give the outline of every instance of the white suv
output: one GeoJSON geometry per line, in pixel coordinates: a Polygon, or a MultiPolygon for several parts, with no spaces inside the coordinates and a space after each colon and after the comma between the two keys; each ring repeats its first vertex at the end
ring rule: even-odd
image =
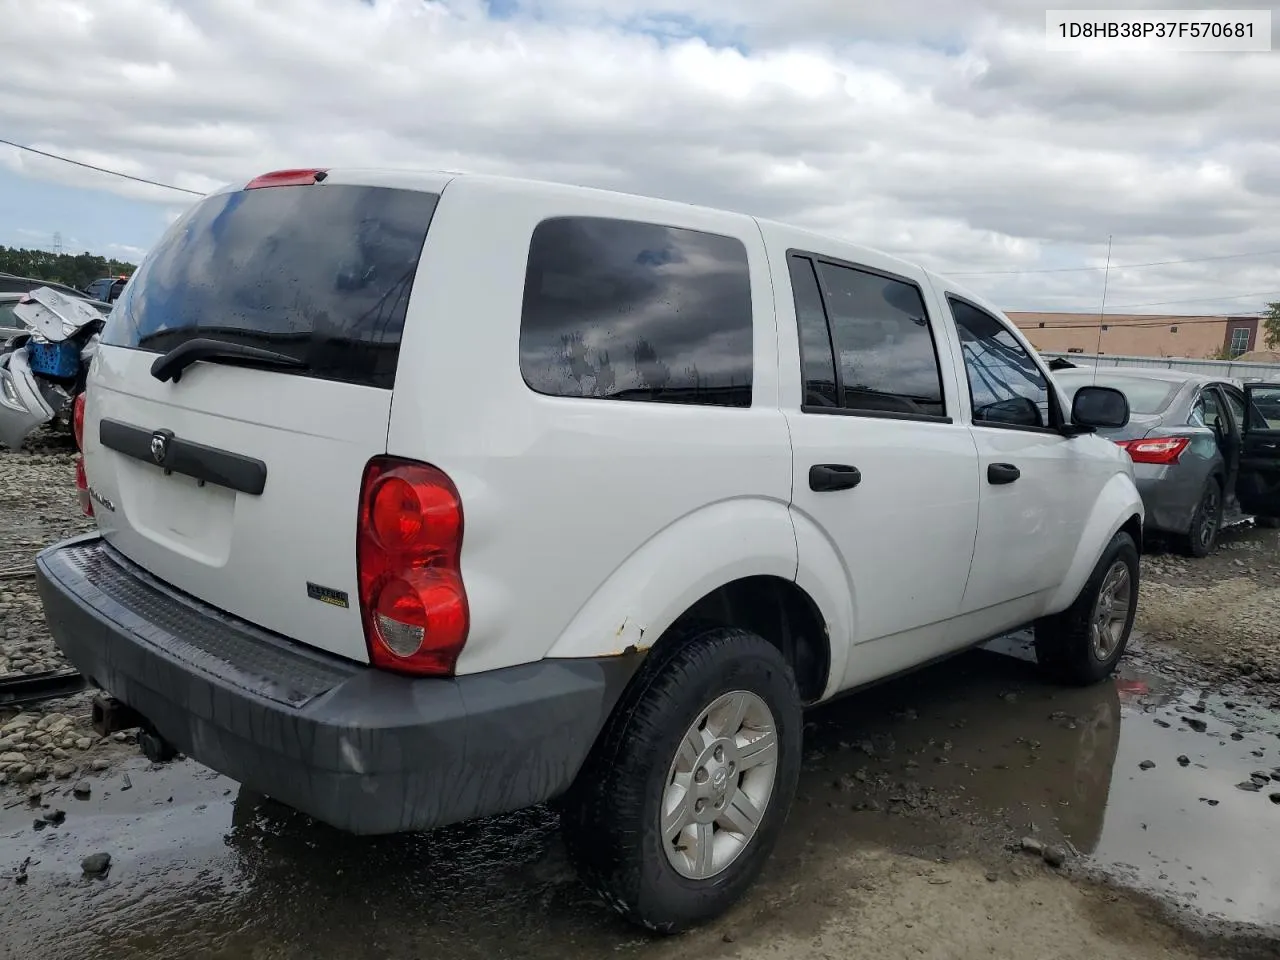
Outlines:
{"type": "Polygon", "coordinates": [[[419,830],[555,799],[583,879],[628,918],[667,933],[717,915],[753,882],[777,838],[797,788],[803,708],[1034,621],[1041,665],[1070,684],[1106,678],[1123,652],[1136,608],[1143,509],[1124,450],[1092,433],[1127,421],[1128,403],[1114,389],[1082,388],[1069,412],[1040,359],[996,308],[933,273],[866,248],[743,215],[586,189],[476,176],[314,169],[270,174],[203,199],[163,237],[127,286],[109,319],[76,420],[85,452],[79,483],[99,529],[39,555],[39,583],[53,636],[82,673],[117,699],[100,701],[104,724],[139,723],[145,735],[334,826],[365,834],[419,830]]]}

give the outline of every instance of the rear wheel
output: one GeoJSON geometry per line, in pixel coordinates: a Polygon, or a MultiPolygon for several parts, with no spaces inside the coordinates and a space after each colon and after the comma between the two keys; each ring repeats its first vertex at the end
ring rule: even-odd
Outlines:
{"type": "Polygon", "coordinates": [[[1064,612],[1038,621],[1035,626],[1035,647],[1040,668],[1058,682],[1081,686],[1101,681],[1113,672],[1124,652],[1136,614],[1139,578],[1139,555],[1133,539],[1126,532],[1118,532],[1111,541],[1075,602],[1064,612]]]}
{"type": "Polygon", "coordinates": [[[562,823],[569,852],[584,882],[627,919],[660,933],[673,933],[718,916],[753,884],[778,838],[794,796],[799,773],[802,723],[800,700],[792,670],[776,648],[755,634],[730,627],[687,632],[647,663],[618,708],[563,805],[562,823]]]}
{"type": "Polygon", "coordinates": [[[1200,500],[1193,515],[1188,532],[1181,540],[1182,551],[1191,557],[1202,558],[1208,555],[1216,544],[1217,537],[1221,527],[1223,512],[1222,488],[1216,478],[1210,478],[1206,483],[1200,500]]]}

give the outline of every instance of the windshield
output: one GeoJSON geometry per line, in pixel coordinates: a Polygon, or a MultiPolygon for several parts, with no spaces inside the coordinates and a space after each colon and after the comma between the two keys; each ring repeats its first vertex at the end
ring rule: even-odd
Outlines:
{"type": "Polygon", "coordinates": [[[211,338],[282,353],[306,365],[288,373],[386,388],[392,387],[412,281],[438,197],[429,193],[376,187],[308,185],[273,187],[226,193],[203,200],[171,227],[122,291],[102,337],[106,344],[164,353],[195,337],[211,338]]]}
{"type": "Polygon", "coordinates": [[[1181,385],[1180,383],[1132,376],[1112,375],[1100,372],[1095,376],[1092,371],[1076,372],[1056,373],[1056,378],[1068,395],[1068,404],[1074,399],[1074,394],[1081,386],[1094,385],[1109,387],[1119,390],[1125,394],[1129,402],[1131,413],[1142,415],[1150,415],[1162,412],[1169,404],[1181,385]]]}

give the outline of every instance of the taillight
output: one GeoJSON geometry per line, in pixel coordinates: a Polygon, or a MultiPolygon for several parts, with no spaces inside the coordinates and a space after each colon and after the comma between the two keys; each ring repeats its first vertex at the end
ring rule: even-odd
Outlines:
{"type": "Polygon", "coordinates": [[[1189,437],[1161,437],[1124,441],[1120,441],[1119,445],[1125,449],[1135,463],[1170,465],[1178,463],[1181,454],[1191,442],[1189,437]]]}
{"type": "Polygon", "coordinates": [[[278,186],[309,185],[314,184],[324,179],[327,171],[323,169],[289,169],[267,173],[256,177],[247,183],[244,190],[278,186]]]}
{"type": "Polygon", "coordinates": [[[86,401],[84,392],[80,392],[75,398],[73,402],[73,428],[76,444],[78,448],[83,449],[83,440],[85,409],[86,401]]]}
{"type": "MultiPolygon", "coordinates": [[[[94,517],[92,500],[89,492],[83,454],[76,457],[75,466],[75,481],[77,492],[77,496],[82,513],[87,517],[94,517]]],[[[81,392],[74,398],[72,410],[72,422],[76,445],[78,449],[83,450],[84,425],[86,400],[85,393],[81,392]]]]}
{"type": "Polygon", "coordinates": [[[460,496],[452,481],[436,467],[391,457],[376,457],[367,464],[362,482],[357,547],[357,565],[361,612],[371,664],[381,668],[418,675],[451,675],[468,635],[469,609],[459,567],[464,518],[460,496]]]}

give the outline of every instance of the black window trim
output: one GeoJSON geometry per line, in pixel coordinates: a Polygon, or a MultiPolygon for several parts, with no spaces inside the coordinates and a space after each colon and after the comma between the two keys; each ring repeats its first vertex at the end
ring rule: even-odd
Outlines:
{"type": "MultiPolygon", "coordinates": [[[[829,311],[816,267],[820,263],[860,271],[906,284],[914,288],[919,295],[925,312],[926,326],[933,348],[944,414],[940,415],[918,414],[899,412],[816,406],[803,403],[804,389],[803,381],[801,387],[801,412],[807,414],[856,417],[914,422],[952,424],[955,418],[946,412],[949,406],[938,341],[933,318],[929,312],[928,301],[919,282],[911,278],[873,267],[799,248],[789,248],[786,252],[787,260],[802,259],[807,261],[813,271],[832,353],[833,365],[838,397],[843,397],[844,387],[839,356],[835,343],[829,311]]],[[[796,317],[797,347],[801,347],[803,340],[797,311],[796,317]]],[[[804,375],[802,357],[800,368],[802,380],[804,375]]],[[[792,289],[792,305],[794,311],[795,295],[792,289]]]]}
{"type": "MultiPolygon", "coordinates": [[[[1040,360],[1036,351],[1028,349],[1028,355],[1045,380],[1048,392],[1051,423],[1044,427],[1037,427],[976,420],[974,414],[975,407],[972,388],[961,342],[960,364],[964,373],[964,379],[969,401],[969,422],[972,427],[1062,436],[1062,426],[1067,422],[1059,401],[1057,384],[1040,360]]],[[[990,310],[962,295],[947,291],[944,295],[950,312],[952,302],[962,303],[989,317],[1005,329],[1013,333],[1013,325],[1004,321],[990,310]]],[[[959,339],[959,325],[952,310],[951,320],[959,339]]]]}

